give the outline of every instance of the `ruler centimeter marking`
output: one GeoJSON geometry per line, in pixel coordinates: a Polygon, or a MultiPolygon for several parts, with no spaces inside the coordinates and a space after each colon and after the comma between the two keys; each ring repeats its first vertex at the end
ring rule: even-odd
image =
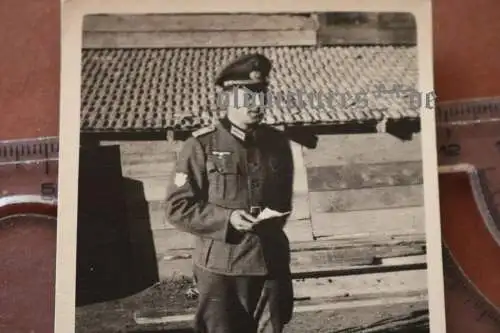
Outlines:
{"type": "Polygon", "coordinates": [[[444,127],[466,125],[470,125],[475,123],[490,122],[500,122],[500,97],[495,97],[493,98],[483,98],[464,100],[460,100],[438,103],[436,110],[436,125],[439,127],[444,127]]]}
{"type": "Polygon", "coordinates": [[[0,165],[12,164],[27,163],[38,161],[57,160],[59,151],[58,137],[48,137],[46,138],[34,139],[18,140],[0,141],[0,165]]]}
{"type": "MultiPolygon", "coordinates": [[[[4,206],[11,205],[13,201],[18,200],[20,204],[24,204],[26,200],[35,196],[39,196],[42,201],[56,206],[57,191],[58,167],[58,162],[59,146],[58,137],[41,137],[43,138],[16,140],[12,140],[0,141],[0,206],[4,206]]],[[[34,204],[40,203],[33,199],[34,204]]]]}

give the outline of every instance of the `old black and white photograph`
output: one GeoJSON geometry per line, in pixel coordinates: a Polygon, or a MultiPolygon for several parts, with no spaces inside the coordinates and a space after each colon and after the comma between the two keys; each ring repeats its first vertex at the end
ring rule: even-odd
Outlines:
{"type": "Polygon", "coordinates": [[[79,125],[78,173],[76,237],[75,332],[264,333],[430,332],[429,316],[428,245],[424,199],[424,135],[433,129],[424,127],[421,115],[433,112],[436,97],[431,89],[423,90],[419,58],[432,56],[419,52],[418,21],[411,12],[337,11],[260,12],[212,13],[98,13],[85,15],[81,29],[79,125]]]}

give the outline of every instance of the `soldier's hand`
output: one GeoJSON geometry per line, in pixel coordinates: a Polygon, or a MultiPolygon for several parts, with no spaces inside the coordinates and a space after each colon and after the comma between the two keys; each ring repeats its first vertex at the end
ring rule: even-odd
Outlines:
{"type": "Polygon", "coordinates": [[[233,211],[230,217],[230,222],[231,224],[236,230],[241,231],[248,231],[252,229],[254,224],[258,221],[257,218],[254,217],[248,213],[243,210],[236,210],[234,211],[233,211]]]}

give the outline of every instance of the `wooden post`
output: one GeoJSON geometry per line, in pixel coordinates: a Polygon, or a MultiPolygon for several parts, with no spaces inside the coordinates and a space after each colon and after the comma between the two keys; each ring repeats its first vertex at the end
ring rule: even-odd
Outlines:
{"type": "Polygon", "coordinates": [[[168,143],[173,143],[174,141],[174,131],[171,129],[167,129],[166,134],[166,139],[168,143]]]}
{"type": "Polygon", "coordinates": [[[325,13],[316,13],[311,15],[311,17],[315,25],[316,39],[316,43],[319,47],[323,44],[322,33],[327,24],[327,18],[325,13]]]}
{"type": "Polygon", "coordinates": [[[386,133],[387,131],[387,124],[388,120],[387,117],[376,123],[376,129],[378,133],[386,133]]]}
{"type": "Polygon", "coordinates": [[[280,125],[275,125],[274,127],[278,130],[282,132],[284,132],[286,129],[286,125],[282,124],[280,125]]]}

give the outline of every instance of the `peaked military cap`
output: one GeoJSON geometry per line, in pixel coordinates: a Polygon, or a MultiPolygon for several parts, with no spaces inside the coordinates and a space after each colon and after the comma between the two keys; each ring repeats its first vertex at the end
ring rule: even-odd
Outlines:
{"type": "Polygon", "coordinates": [[[241,85],[245,86],[247,85],[262,84],[266,83],[272,66],[270,60],[262,54],[254,53],[242,56],[238,58],[225,67],[216,78],[215,84],[223,88],[228,87],[241,85]]]}

